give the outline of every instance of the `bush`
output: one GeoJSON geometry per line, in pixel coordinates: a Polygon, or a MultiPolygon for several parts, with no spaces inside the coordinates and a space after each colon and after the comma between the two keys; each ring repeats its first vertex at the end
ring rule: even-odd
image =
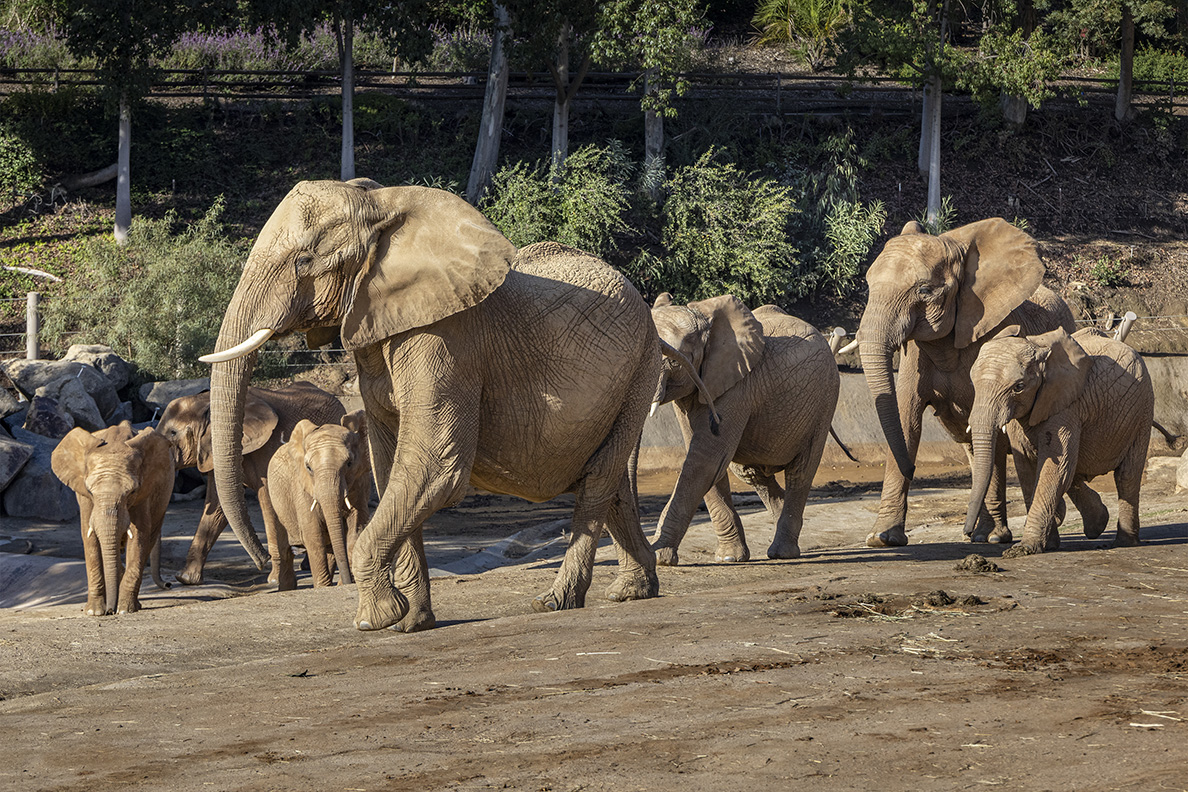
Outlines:
{"type": "MultiPolygon", "coordinates": [[[[710,148],[695,164],[676,170],[667,184],[669,193],[663,205],[664,268],[673,279],[668,288],[678,302],[730,293],[751,305],[781,301],[788,295],[799,296],[811,289],[811,278],[801,269],[796,248],[790,243],[789,224],[796,211],[792,189],[765,177],[751,177],[733,163],[717,163],[718,151],[710,148]]],[[[654,257],[646,256],[633,265],[637,272],[657,266],[654,257]]]]}
{"type": "Polygon", "coordinates": [[[429,26],[432,37],[432,50],[422,65],[426,71],[450,72],[454,71],[473,72],[482,72],[488,69],[493,36],[475,23],[452,27],[436,24],[429,26]]]}
{"type": "Polygon", "coordinates": [[[5,128],[0,127],[0,198],[5,205],[19,203],[24,196],[32,192],[41,184],[41,172],[34,153],[22,139],[5,128]]]}
{"type": "Polygon", "coordinates": [[[522,246],[543,240],[554,240],[603,257],[616,248],[614,234],[630,230],[624,218],[630,206],[628,185],[632,167],[621,144],[612,142],[605,147],[585,146],[573,151],[560,172],[539,162],[534,164],[516,163],[499,171],[494,177],[492,189],[482,207],[485,214],[515,245],[522,246]]]}
{"type": "Polygon", "coordinates": [[[209,368],[196,359],[214,348],[223,313],[237,284],[245,249],[225,238],[219,220],[225,204],[220,196],[203,218],[174,235],[175,215],[171,213],[161,220],[134,219],[127,245],[120,247],[108,237],[90,239],[79,247],[75,276],[52,293],[44,328],[48,342],[60,348],[74,342],[107,344],[138,366],[146,375],[156,379],[188,378],[209,375],[209,368]]]}

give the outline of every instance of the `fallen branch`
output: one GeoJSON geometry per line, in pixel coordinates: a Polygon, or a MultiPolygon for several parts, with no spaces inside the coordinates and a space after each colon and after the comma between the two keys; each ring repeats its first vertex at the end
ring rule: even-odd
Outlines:
{"type": "Polygon", "coordinates": [[[62,279],[50,273],[36,269],[6,265],[2,268],[7,271],[16,272],[38,277],[46,278],[54,282],[61,282],[62,279]]]}
{"type": "Polygon", "coordinates": [[[60,186],[68,191],[73,191],[96,186],[117,178],[117,164],[113,164],[99,170],[89,173],[71,177],[66,177],[57,182],[60,186]]]}

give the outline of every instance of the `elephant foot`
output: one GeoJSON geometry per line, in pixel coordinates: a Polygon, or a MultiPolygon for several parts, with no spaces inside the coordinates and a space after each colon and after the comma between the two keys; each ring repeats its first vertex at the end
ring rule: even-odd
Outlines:
{"type": "Polygon", "coordinates": [[[1127,547],[1135,547],[1140,545],[1141,543],[1137,535],[1133,535],[1127,534],[1119,530],[1114,540],[1108,546],[1112,548],[1127,547]]]}
{"type": "Polygon", "coordinates": [[[400,623],[410,611],[407,599],[382,575],[377,583],[367,587],[359,586],[359,603],[354,623],[357,630],[367,631],[384,629],[400,623]]]}
{"type": "Polygon", "coordinates": [[[84,611],[86,615],[95,617],[106,615],[106,607],[104,597],[93,597],[88,599],[84,611]]]}
{"type": "Polygon", "coordinates": [[[121,602],[117,607],[116,614],[127,614],[134,613],[140,610],[140,605],[138,599],[132,599],[132,600],[121,602]]]}
{"type": "Polygon", "coordinates": [[[200,566],[196,568],[192,565],[187,565],[187,567],[175,574],[175,579],[180,583],[184,585],[198,585],[203,583],[203,572],[200,566]]]}
{"type": "Polygon", "coordinates": [[[1098,495],[1086,486],[1082,486],[1085,493],[1081,497],[1078,505],[1083,521],[1083,530],[1085,537],[1091,540],[1098,538],[1108,526],[1109,520],[1109,511],[1098,495]]]}
{"type": "Polygon", "coordinates": [[[576,609],[584,606],[584,595],[580,596],[572,589],[559,594],[554,588],[535,597],[532,603],[533,610],[537,612],[552,612],[560,610],[576,609]]]}
{"type": "Polygon", "coordinates": [[[743,542],[734,542],[732,543],[719,543],[715,552],[715,561],[723,563],[742,563],[750,560],[749,547],[743,542]]]}
{"type": "Polygon", "coordinates": [[[797,542],[793,541],[782,541],[776,540],[770,545],[767,551],[767,558],[774,560],[789,560],[801,558],[801,553],[797,542]]]}
{"type": "Polygon", "coordinates": [[[656,563],[660,566],[675,566],[679,565],[679,556],[676,547],[653,545],[653,549],[656,555],[656,563]]]}
{"type": "Polygon", "coordinates": [[[908,538],[905,530],[903,526],[896,526],[880,532],[873,531],[869,534],[866,540],[866,545],[873,548],[892,547],[899,547],[908,545],[908,538]]]}
{"type": "Polygon", "coordinates": [[[1046,551],[1042,542],[1021,541],[1005,551],[1002,556],[1004,558],[1013,558],[1036,554],[1040,554],[1046,551]]]}
{"type": "Polygon", "coordinates": [[[659,595],[659,585],[658,578],[654,571],[642,571],[636,572],[621,572],[613,583],[607,589],[605,595],[608,600],[619,602],[653,598],[659,595]]]}
{"type": "Polygon", "coordinates": [[[436,626],[435,617],[431,609],[424,607],[411,608],[406,616],[388,629],[399,632],[408,633],[417,632],[432,629],[436,626]]]}
{"type": "Polygon", "coordinates": [[[994,529],[986,539],[986,542],[1000,544],[1009,544],[1013,542],[1013,535],[1009,527],[1001,526],[994,529]]]}

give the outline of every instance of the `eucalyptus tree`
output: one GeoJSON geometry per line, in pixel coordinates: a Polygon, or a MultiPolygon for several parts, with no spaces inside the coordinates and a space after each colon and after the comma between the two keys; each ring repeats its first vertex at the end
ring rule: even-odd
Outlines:
{"type": "Polygon", "coordinates": [[[114,237],[120,245],[126,242],[131,221],[130,160],[133,102],[148,92],[154,73],[153,59],[168,51],[182,33],[219,24],[233,8],[235,0],[196,0],[192,2],[171,2],[167,0],[49,0],[70,52],[81,59],[93,59],[97,66],[98,78],[112,103],[118,110],[117,186],[114,237]]]}
{"type": "Polygon", "coordinates": [[[290,44],[295,44],[299,37],[312,34],[320,25],[329,24],[335,37],[340,64],[342,108],[342,123],[340,177],[343,181],[355,178],[353,116],[355,78],[354,69],[354,37],[357,30],[369,30],[396,48],[403,61],[412,62],[422,57],[429,51],[432,39],[429,28],[433,6],[432,0],[404,0],[399,3],[366,3],[353,0],[246,0],[246,21],[252,25],[271,28],[290,44]]]}

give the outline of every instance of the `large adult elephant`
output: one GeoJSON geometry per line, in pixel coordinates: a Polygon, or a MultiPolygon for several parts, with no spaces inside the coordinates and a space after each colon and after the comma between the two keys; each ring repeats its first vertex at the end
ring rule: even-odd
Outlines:
{"type": "Polygon", "coordinates": [[[646,303],[618,272],[594,257],[555,243],[539,243],[517,251],[480,213],[449,192],[419,187],[382,187],[369,180],[299,183],[282,201],[260,232],[226,313],[211,363],[216,484],[230,524],[243,539],[248,533],[239,464],[243,400],[258,348],[268,337],[304,330],[312,347],[337,334],[355,354],[380,504],[355,545],[351,566],[358,584],[357,628],[416,630],[434,626],[421,528],[426,517],[463,496],[467,484],[540,502],[567,491],[576,493],[571,543],[552,587],[533,601],[537,611],[581,607],[590,583],[597,540],[605,523],[619,547],[620,573],[606,595],[617,600],[657,596],[656,561],[640,528],[631,463],[660,373],[659,341],[646,303]]]}
{"type": "MultiPolygon", "coordinates": [[[[906,545],[907,492],[913,477],[925,406],[931,406],[950,435],[970,452],[969,415],[975,397],[970,370],[984,341],[1009,324],[1018,324],[1025,334],[1038,334],[1061,327],[1070,333],[1076,330],[1071,312],[1062,299],[1041,284],[1044,272],[1033,238],[999,217],[975,222],[937,236],[929,235],[915,220],[905,225],[900,235],[889,240],[866,274],[870,292],[859,330],[861,361],[889,449],[879,512],[866,544],[873,547],[906,545]],[[903,347],[897,383],[892,376],[892,355],[903,347]]],[[[1005,492],[1006,443],[998,445],[991,487],[970,537],[973,541],[1009,542],[1012,538],[1006,521],[1005,492]]],[[[1087,506],[1097,496],[1085,486],[1070,493],[1077,504],[1087,506]]]]}

